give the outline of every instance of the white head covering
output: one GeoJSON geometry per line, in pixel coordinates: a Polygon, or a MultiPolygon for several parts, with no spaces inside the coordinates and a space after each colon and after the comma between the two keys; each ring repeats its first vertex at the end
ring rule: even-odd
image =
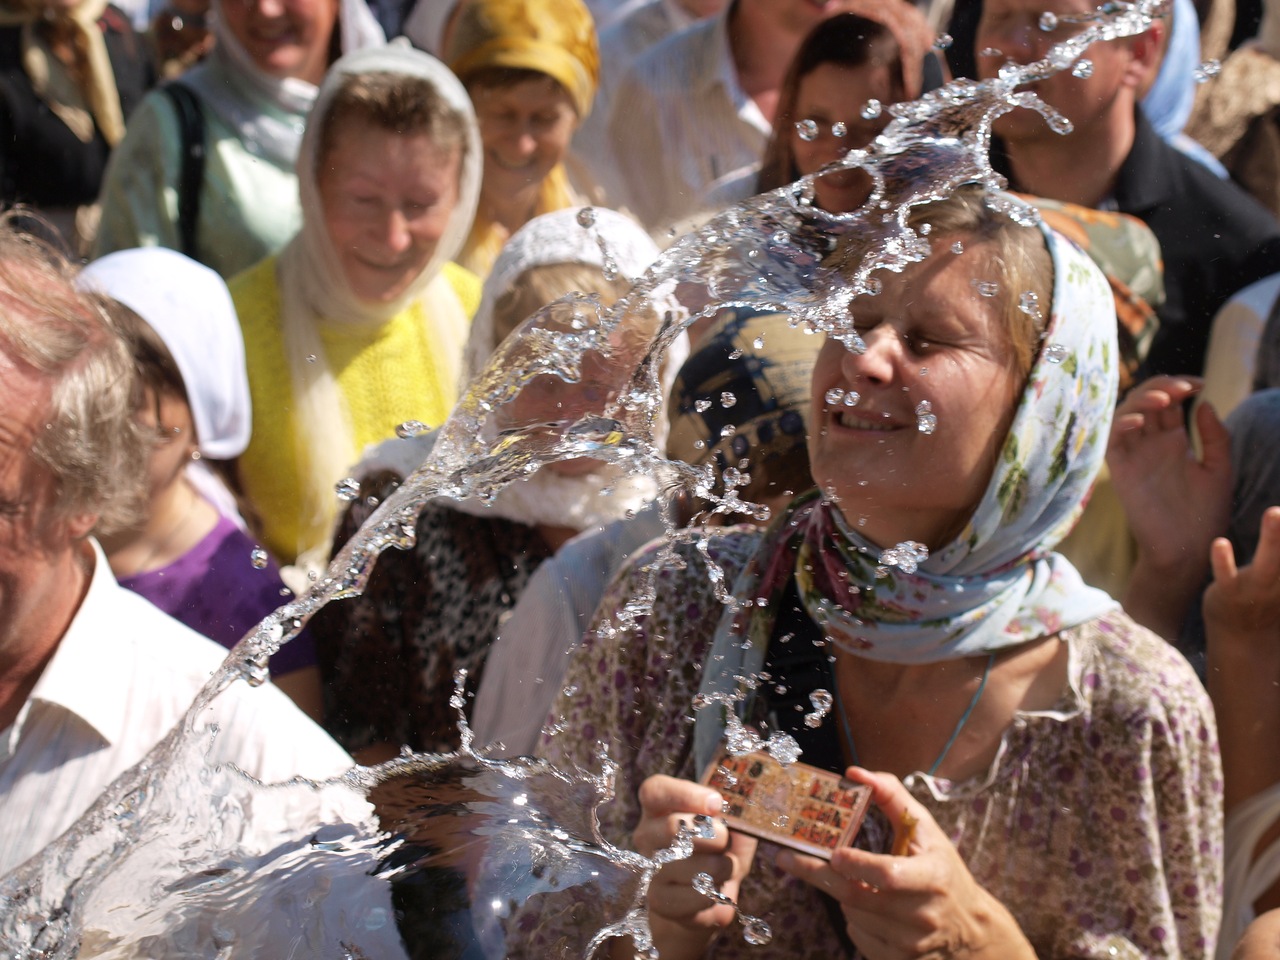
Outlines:
{"type": "Polygon", "coordinates": [[[299,547],[299,564],[324,561],[336,516],[334,485],[359,458],[343,397],[327,361],[319,331],[320,320],[357,327],[384,323],[417,302],[447,379],[446,390],[455,389],[468,327],[467,314],[441,269],[458,254],[469,232],[480,190],[482,153],[479,130],[470,101],[462,85],[439,60],[405,45],[396,44],[345,55],[330,68],[310,115],[296,166],[304,225],[280,255],[278,266],[284,346],[293,385],[298,427],[298,461],[301,467],[303,515],[299,547]],[[461,118],[466,132],[456,206],[431,259],[403,293],[389,304],[361,301],[350,288],[342,264],[327,231],[316,177],[321,133],[325,117],[339,88],[350,75],[389,72],[425,80],[461,118]]]}
{"type": "MultiPolygon", "coordinates": [[[[319,89],[310,82],[297,78],[272,76],[260,69],[228,28],[220,13],[222,0],[213,0],[211,15],[216,44],[207,62],[184,76],[182,82],[192,87],[221,120],[237,132],[239,138],[250,152],[259,154],[286,168],[296,160],[303,133],[306,115],[316,98],[319,89]]],[[[339,0],[339,11],[336,25],[343,54],[386,44],[385,34],[365,0],[339,0]]]]}
{"type": "Polygon", "coordinates": [[[607,258],[622,277],[633,282],[656,260],[660,252],[650,236],[631,218],[610,209],[575,207],[538,216],[526,223],[505,244],[485,282],[481,302],[472,324],[464,355],[464,384],[481,372],[497,346],[493,312],[496,303],[513,288],[522,275],[533,268],[558,264],[580,264],[605,269],[607,258]],[[585,227],[579,220],[580,215],[591,224],[585,227]]]}
{"type": "Polygon", "coordinates": [[[247,447],[251,432],[251,406],[242,335],[235,310],[225,283],[216,272],[177,252],[159,246],[115,252],[87,265],[75,281],[78,288],[103,294],[125,305],[144,320],[162,340],[173,357],[183,381],[196,432],[201,456],[224,461],[239,456],[247,447]]]}

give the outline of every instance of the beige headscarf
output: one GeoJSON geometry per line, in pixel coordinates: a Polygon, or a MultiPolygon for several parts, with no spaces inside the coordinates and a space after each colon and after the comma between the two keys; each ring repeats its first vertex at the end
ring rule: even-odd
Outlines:
{"type": "Polygon", "coordinates": [[[343,395],[328,364],[319,331],[319,321],[356,327],[382,324],[417,303],[421,305],[431,341],[437,345],[451,381],[445,388],[455,390],[468,329],[468,316],[441,270],[460,250],[470,228],[480,189],[482,154],[478,129],[470,101],[459,80],[437,59],[406,46],[395,45],[347,54],[330,68],[307,122],[297,167],[304,226],[279,256],[278,271],[282,308],[282,331],[294,392],[303,513],[297,565],[317,569],[325,562],[338,508],[333,486],[359,457],[343,395]],[[467,131],[456,207],[432,258],[407,290],[392,303],[369,303],[358,299],[349,287],[337,253],[325,228],[316,172],[323,119],[346,76],[381,71],[425,79],[463,119],[467,131]]]}
{"type": "Polygon", "coordinates": [[[85,0],[68,12],[57,14],[52,21],[55,26],[69,28],[71,43],[78,62],[71,69],[50,50],[46,31],[39,29],[46,13],[40,3],[7,4],[0,16],[0,25],[22,25],[21,45],[23,66],[37,95],[82,142],[89,143],[94,137],[95,123],[109,146],[118,145],[125,131],[122,108],[103,33],[97,22],[107,6],[107,0],[85,0]]]}

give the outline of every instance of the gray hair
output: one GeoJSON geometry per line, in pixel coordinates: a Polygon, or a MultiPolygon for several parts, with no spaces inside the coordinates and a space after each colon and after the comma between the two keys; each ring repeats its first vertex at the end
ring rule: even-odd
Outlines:
{"type": "Polygon", "coordinates": [[[82,514],[97,514],[96,532],[110,534],[135,524],[144,511],[148,446],[135,416],[139,392],[135,366],[102,298],[78,292],[72,285],[72,267],[56,248],[18,225],[31,222],[30,214],[9,212],[0,217],[0,350],[53,382],[47,422],[32,447],[33,457],[51,472],[55,485],[55,516],[63,519],[82,514]]]}

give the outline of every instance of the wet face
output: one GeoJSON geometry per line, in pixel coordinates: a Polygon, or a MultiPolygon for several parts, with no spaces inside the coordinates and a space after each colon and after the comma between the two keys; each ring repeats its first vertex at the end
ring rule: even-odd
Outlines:
{"type": "Polygon", "coordinates": [[[80,584],[67,575],[68,561],[75,555],[75,538],[87,532],[94,517],[66,519],[57,514],[55,482],[50,472],[30,451],[49,419],[52,381],[16,361],[0,348],[0,444],[0,652],[12,656],[47,631],[48,622],[75,609],[80,584]]]}
{"type": "Polygon", "coordinates": [[[218,11],[228,29],[257,67],[273,77],[302,79],[317,85],[321,82],[328,64],[329,47],[338,11],[338,0],[221,0],[218,11]]]}
{"type": "MultiPolygon", "coordinates": [[[[1096,125],[1114,116],[1116,111],[1131,111],[1134,91],[1147,70],[1141,55],[1154,40],[1149,37],[1101,42],[1090,45],[1083,56],[1092,63],[1092,74],[1086,78],[1076,77],[1068,69],[1028,87],[1072,122],[1076,132],[1087,136],[1096,125]]],[[[992,79],[1006,62],[1031,63],[1043,58],[1054,44],[1066,40],[1083,29],[1080,25],[1062,24],[1050,32],[1040,29],[1041,16],[1047,12],[1060,17],[1093,12],[1092,0],[985,0],[975,42],[979,79],[992,79]]],[[[1057,137],[1038,113],[1021,107],[999,118],[994,129],[1009,142],[1057,137]]]]}
{"type": "Polygon", "coordinates": [[[972,281],[996,281],[996,273],[981,245],[975,244],[959,256],[950,250],[954,238],[940,238],[931,257],[898,275],[882,274],[882,294],[854,301],[853,319],[867,346],[863,354],[852,353],[831,337],[820,351],[813,377],[813,432],[809,442],[814,478],[826,493],[837,498],[846,519],[883,548],[910,539],[938,549],[960,533],[984,494],[1012,418],[1024,378],[1016,371],[1013,351],[1001,320],[1002,296],[982,297],[972,281]],[[931,434],[920,430],[917,411],[924,400],[937,423],[931,434]],[[834,392],[859,394],[851,407],[834,392]]]}
{"type": "Polygon", "coordinates": [[[403,136],[364,121],[351,120],[334,133],[333,145],[319,162],[317,182],[326,230],[339,258],[346,280],[359,300],[388,304],[404,293],[432,258],[458,202],[461,149],[439,146],[425,134],[403,136]]]}
{"type": "MultiPolygon", "coordinates": [[[[790,133],[796,166],[801,175],[810,174],[839,159],[850,150],[864,148],[884,129],[890,118],[886,111],[871,120],[861,114],[868,101],[874,99],[887,104],[895,101],[891,70],[887,66],[870,64],[854,67],[826,62],[800,80],[794,114],[798,125],[810,120],[816,125],[817,137],[808,140],[797,125],[790,133]],[[834,124],[843,124],[847,133],[842,137],[834,136],[834,124]]],[[[857,208],[869,195],[872,185],[871,177],[859,170],[848,170],[818,178],[815,185],[817,206],[832,212],[847,212],[857,208]]]]}
{"type": "Polygon", "coordinates": [[[483,198],[502,208],[526,198],[531,206],[543,180],[565,157],[579,120],[570,94],[553,78],[537,76],[510,86],[475,85],[469,90],[475,106],[484,149],[483,198]]]}

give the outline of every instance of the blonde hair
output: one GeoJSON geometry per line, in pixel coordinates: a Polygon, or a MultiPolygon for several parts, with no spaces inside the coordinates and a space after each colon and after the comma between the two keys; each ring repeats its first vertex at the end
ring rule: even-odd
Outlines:
{"type": "Polygon", "coordinates": [[[603,305],[608,308],[629,291],[631,282],[620,276],[613,280],[606,279],[601,267],[575,262],[563,262],[534,266],[523,272],[495,302],[493,310],[495,345],[502,342],[523,320],[548,304],[571,292],[598,295],[603,305]]]}
{"type": "Polygon", "coordinates": [[[32,447],[32,456],[51,472],[56,492],[55,516],[64,519],[80,514],[96,514],[98,532],[112,533],[136,523],[145,504],[147,451],[142,431],[135,421],[138,381],[130,353],[115,328],[104,299],[76,291],[72,284],[72,269],[64,257],[49,244],[20,228],[18,218],[30,215],[10,212],[0,217],[0,343],[7,354],[53,383],[46,424],[32,447]]]}

